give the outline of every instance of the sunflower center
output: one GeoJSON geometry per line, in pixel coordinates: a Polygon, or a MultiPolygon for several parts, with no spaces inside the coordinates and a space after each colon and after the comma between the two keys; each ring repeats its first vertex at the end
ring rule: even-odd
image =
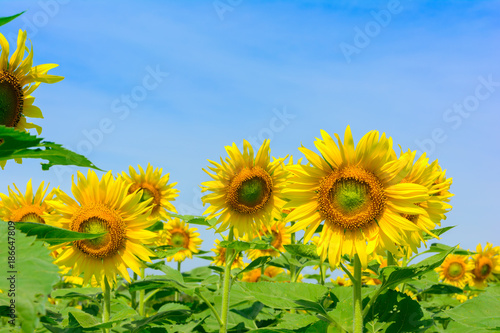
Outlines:
{"type": "Polygon", "coordinates": [[[462,264],[456,262],[449,264],[448,273],[449,277],[454,278],[458,278],[462,276],[464,272],[464,268],[462,264]]]}
{"type": "Polygon", "coordinates": [[[361,168],[354,166],[348,167],[334,171],[321,180],[318,195],[319,210],[327,222],[334,224],[344,229],[354,229],[366,227],[371,223],[383,212],[386,200],[382,185],[376,176],[369,172],[361,168]]]}
{"type": "Polygon", "coordinates": [[[174,247],[180,247],[187,248],[187,237],[184,233],[178,232],[174,233],[172,233],[170,244],[174,247]]]}
{"type": "Polygon", "coordinates": [[[271,244],[274,248],[278,249],[281,245],[282,242],[281,237],[281,236],[277,231],[273,230],[272,233],[272,239],[271,244]]]}
{"type": "Polygon", "coordinates": [[[244,214],[251,214],[260,210],[264,207],[271,197],[273,184],[270,176],[266,171],[259,167],[254,167],[250,168],[243,168],[231,181],[228,187],[226,199],[227,203],[235,210],[244,214]]]}
{"type": "Polygon", "coordinates": [[[45,223],[44,219],[37,214],[35,213],[27,213],[18,221],[21,222],[32,222],[45,224],[45,223]]]}
{"type": "Polygon", "coordinates": [[[484,279],[488,277],[492,269],[493,265],[493,263],[490,258],[486,257],[480,257],[476,262],[476,266],[474,272],[475,276],[479,278],[484,279]]]}
{"type": "Polygon", "coordinates": [[[149,205],[149,206],[153,206],[152,213],[154,214],[158,213],[159,210],[161,206],[161,195],[159,191],[152,185],[147,183],[144,183],[140,184],[133,184],[129,189],[129,193],[133,193],[134,192],[138,189],[142,190],[142,196],[139,202],[143,202],[149,200],[150,198],[154,198],[153,199],[149,205]]]}
{"type": "Polygon", "coordinates": [[[91,233],[101,233],[108,232],[105,235],[95,239],[75,241],[74,244],[80,251],[91,257],[101,259],[115,255],[124,246],[126,238],[125,225],[120,216],[113,210],[103,204],[96,203],[83,206],[74,214],[71,226],[71,230],[80,232],[91,233]]]}
{"type": "Polygon", "coordinates": [[[5,71],[0,71],[0,125],[4,125],[8,127],[15,127],[21,118],[23,108],[24,94],[18,79],[10,73],[5,71]]]}

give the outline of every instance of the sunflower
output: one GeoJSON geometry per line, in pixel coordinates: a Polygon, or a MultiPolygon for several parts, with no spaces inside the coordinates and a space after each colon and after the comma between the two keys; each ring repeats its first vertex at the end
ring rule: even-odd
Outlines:
{"type": "MultiPolygon", "coordinates": [[[[48,71],[58,66],[55,64],[45,64],[32,67],[33,54],[33,50],[29,51],[26,58],[24,58],[27,47],[25,46],[27,35],[26,31],[19,30],[17,43],[17,47],[9,61],[8,57],[10,52],[9,44],[4,36],[0,32],[0,125],[17,129],[23,131],[27,129],[35,128],[39,135],[43,129],[40,126],[27,122],[26,117],[39,118],[43,118],[41,110],[37,107],[33,105],[35,98],[30,95],[42,82],[47,83],[53,83],[63,80],[62,76],[47,75],[48,71]]],[[[0,161],[0,166],[4,166],[7,161],[0,161]]]]}
{"type": "Polygon", "coordinates": [[[198,237],[200,234],[196,232],[198,228],[189,228],[189,224],[186,223],[177,218],[175,218],[166,224],[163,230],[158,233],[158,239],[156,242],[156,246],[170,245],[171,247],[184,248],[174,255],[167,258],[169,262],[173,259],[175,261],[180,262],[184,261],[188,256],[191,260],[193,253],[198,253],[202,240],[198,237]]]}
{"type": "Polygon", "coordinates": [[[285,249],[283,245],[287,245],[291,243],[291,235],[285,230],[287,229],[285,221],[275,221],[270,227],[263,225],[258,235],[259,237],[266,236],[271,238],[270,244],[274,247],[274,249],[260,250],[256,249],[252,249],[248,251],[248,258],[251,260],[264,256],[270,256],[275,257],[279,256],[280,252],[285,252],[285,249]]]}
{"type": "Polygon", "coordinates": [[[280,193],[286,182],[287,172],[282,165],[284,159],[276,159],[271,162],[270,157],[269,140],[265,140],[255,156],[252,146],[244,139],[242,154],[234,142],[232,146],[226,146],[226,150],[229,156],[224,162],[221,157],[220,163],[209,161],[213,166],[208,167],[215,174],[203,169],[213,180],[202,183],[202,192],[209,191],[213,192],[202,197],[203,204],[209,203],[210,205],[203,214],[209,214],[208,218],[218,217],[221,224],[217,231],[221,232],[226,230],[230,227],[234,227],[234,234],[236,238],[242,237],[246,234],[253,235],[258,233],[262,225],[269,225],[274,217],[279,218],[282,206],[286,203],[280,197],[280,193]]]}
{"type": "Polygon", "coordinates": [[[330,279],[332,283],[341,287],[347,287],[352,286],[352,282],[346,274],[342,275],[344,276],[337,276],[337,277],[334,281],[333,277],[332,279],[330,279]]]}
{"type": "MultiPolygon", "coordinates": [[[[257,268],[243,273],[243,276],[241,280],[243,282],[257,282],[261,280],[262,274],[262,270],[261,268],[257,268]]],[[[271,279],[275,278],[278,275],[284,272],[283,268],[279,268],[274,266],[267,266],[264,271],[264,276],[265,276],[271,279]]]]}
{"type": "MultiPolygon", "coordinates": [[[[225,266],[226,259],[225,258],[226,252],[226,248],[221,247],[219,244],[220,244],[220,240],[216,239],[215,242],[215,249],[211,250],[215,253],[214,259],[212,263],[217,266],[225,266]]],[[[237,268],[244,268],[245,264],[241,255],[241,252],[239,252],[236,257],[231,266],[232,269],[237,268]]],[[[224,240],[226,240],[227,239],[223,236],[224,240]]]]}
{"type": "Polygon", "coordinates": [[[440,221],[446,219],[445,214],[453,207],[447,203],[450,197],[454,195],[448,191],[452,183],[452,178],[446,178],[445,173],[438,164],[437,160],[430,164],[425,152],[415,163],[412,168],[410,173],[400,182],[405,183],[410,183],[422,185],[429,190],[429,195],[428,200],[418,203],[417,206],[425,210],[425,214],[402,214],[403,217],[417,225],[423,231],[415,232],[406,232],[406,237],[409,238],[407,255],[411,256],[412,252],[417,253],[421,242],[425,242],[423,235],[424,232],[436,238],[440,238],[430,231],[442,222],[440,221]]]}
{"type": "Polygon", "coordinates": [[[420,228],[399,214],[424,214],[425,210],[415,204],[425,201],[428,197],[428,191],[423,185],[399,182],[410,172],[415,153],[408,152],[397,158],[392,146],[392,139],[386,137],[384,132],[379,139],[379,132],[372,131],[363,136],[355,148],[349,125],[345,132],[343,144],[337,133],[338,146],[328,133],[321,131],[323,139],[317,139],[315,144],[321,155],[303,147],[299,148],[309,161],[309,165],[298,165],[290,168],[296,176],[283,193],[291,200],[284,208],[296,208],[287,216],[286,221],[297,221],[288,231],[295,232],[301,229],[305,230],[305,242],[309,241],[317,228],[324,222],[317,251],[322,261],[326,260],[327,256],[332,267],[336,266],[343,255],[353,256],[357,253],[363,268],[367,267],[367,254],[382,249],[397,253],[397,245],[404,245],[407,241],[403,236],[405,232],[418,232],[420,228]]]}
{"type": "Polygon", "coordinates": [[[178,183],[168,184],[169,178],[169,174],[162,175],[163,169],[153,169],[149,162],[145,172],[139,164],[138,167],[139,173],[131,166],[129,168],[129,176],[124,171],[122,175],[126,182],[131,185],[129,188],[129,194],[141,189],[142,197],[141,201],[144,201],[153,198],[150,204],[153,208],[151,218],[159,218],[166,221],[170,218],[166,211],[176,212],[175,208],[171,202],[178,196],[178,190],[173,187],[178,183]]]}
{"type": "Polygon", "coordinates": [[[115,283],[117,273],[130,282],[130,276],[126,268],[130,268],[141,277],[140,269],[143,265],[140,260],[151,262],[150,258],[155,254],[143,245],[155,242],[156,234],[145,229],[157,222],[149,217],[151,211],[150,200],[141,201],[142,193],[136,192],[128,195],[129,185],[120,177],[114,179],[110,171],[99,180],[94,171],[89,170],[86,177],[79,171],[76,184],[73,177],[72,193],[76,201],[61,190],[55,191],[58,200],[51,200],[46,202],[54,209],[55,214],[43,216],[48,224],[74,231],[92,233],[107,233],[98,239],[76,241],[55,246],[54,249],[62,249],[61,253],[56,260],[56,264],[72,267],[72,275],[77,276],[83,275],[84,286],[94,277],[98,283],[104,286],[104,278],[111,284],[115,283]]]}
{"type": "Polygon", "coordinates": [[[44,186],[44,181],[40,184],[35,194],[33,194],[32,183],[31,178],[27,184],[24,196],[14,183],[13,185],[17,193],[15,192],[9,187],[8,188],[9,195],[8,196],[2,193],[0,193],[0,217],[3,221],[26,222],[46,223],[42,216],[51,212],[51,210],[48,206],[45,201],[51,198],[53,194],[50,194],[45,198],[48,188],[44,186]]]}
{"type": "Polygon", "coordinates": [[[475,287],[484,288],[487,286],[487,281],[495,281],[496,279],[493,274],[500,274],[500,247],[493,247],[491,243],[487,243],[483,251],[481,244],[477,244],[476,250],[477,254],[473,258],[474,263],[473,276],[472,280],[470,285],[475,287]]]}
{"type": "Polygon", "coordinates": [[[466,256],[450,254],[446,258],[440,267],[436,268],[436,270],[439,274],[439,279],[446,283],[460,288],[464,288],[466,284],[471,282],[472,276],[472,270],[474,269],[474,265],[466,256]]]}

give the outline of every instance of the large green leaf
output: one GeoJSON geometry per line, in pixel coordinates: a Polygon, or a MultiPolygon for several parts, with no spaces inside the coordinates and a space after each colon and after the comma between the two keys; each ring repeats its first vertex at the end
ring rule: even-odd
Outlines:
{"type": "Polygon", "coordinates": [[[418,302],[412,299],[408,296],[402,293],[390,289],[379,296],[372,307],[372,311],[365,317],[365,321],[368,327],[373,326],[370,322],[383,323],[380,327],[382,332],[423,332],[433,325],[433,320],[423,320],[424,314],[418,302]]]}
{"type": "Polygon", "coordinates": [[[473,328],[480,328],[500,330],[500,316],[499,312],[500,306],[500,284],[486,289],[483,293],[476,297],[475,297],[452,309],[445,311],[445,314],[460,324],[466,326],[473,328]]]}
{"type": "Polygon", "coordinates": [[[11,16],[5,17],[0,17],[0,26],[4,25],[9,22],[13,20],[24,13],[25,11],[22,12],[11,16]]]}
{"type": "Polygon", "coordinates": [[[38,318],[37,313],[44,314],[45,310],[44,306],[53,285],[59,281],[58,267],[52,263],[53,259],[50,255],[50,250],[46,248],[42,242],[36,242],[34,237],[29,237],[22,233],[14,229],[8,229],[8,223],[1,222],[0,227],[0,258],[2,258],[0,265],[2,276],[0,280],[0,289],[11,294],[11,281],[15,281],[15,301],[17,318],[22,327],[23,332],[34,332],[38,318]],[[11,276],[15,279],[8,280],[11,276]],[[15,253],[8,253],[15,250],[15,253]]]}
{"type": "Polygon", "coordinates": [[[48,163],[41,163],[43,170],[47,170],[54,165],[73,165],[81,167],[86,167],[101,170],[97,167],[85,157],[81,155],[64,148],[60,145],[52,142],[42,141],[43,139],[25,132],[18,131],[10,127],[6,127],[0,124],[0,138],[2,142],[0,145],[0,161],[18,158],[40,158],[48,161],[48,163]]]}
{"type": "Polygon", "coordinates": [[[13,225],[18,229],[29,236],[36,235],[38,240],[42,240],[52,245],[79,240],[89,239],[93,239],[101,237],[107,233],[94,234],[90,234],[77,232],[44,224],[31,222],[17,222],[13,225]]]}
{"type": "Polygon", "coordinates": [[[313,245],[296,244],[293,244],[289,245],[284,245],[284,249],[291,254],[296,256],[314,260],[319,260],[320,258],[317,254],[317,247],[313,245]]]}
{"type": "Polygon", "coordinates": [[[259,268],[268,263],[272,258],[271,256],[265,256],[257,258],[254,260],[242,270],[239,272],[238,272],[237,276],[239,276],[244,273],[250,271],[254,269],[259,268]]]}

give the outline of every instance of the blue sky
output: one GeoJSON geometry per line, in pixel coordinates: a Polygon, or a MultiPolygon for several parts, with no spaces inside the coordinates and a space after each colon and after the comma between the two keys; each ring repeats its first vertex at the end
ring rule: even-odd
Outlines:
{"type": "MultiPolygon", "coordinates": [[[[226,156],[224,146],[235,142],[241,147],[243,138],[259,145],[266,138],[271,138],[271,155],[303,157],[297,148],[302,144],[310,149],[321,128],[330,133],[343,133],[347,125],[351,126],[355,141],[372,129],[384,132],[405,149],[425,151],[442,166],[453,179],[453,208],[443,225],[457,225],[441,241],[447,244],[471,248],[488,241],[500,246],[500,225],[497,215],[500,181],[496,174],[500,159],[499,135],[500,81],[500,1],[340,1],[335,4],[324,1],[113,1],[40,0],[36,1],[2,1],[0,17],[28,10],[20,18],[0,28],[1,32],[14,44],[19,29],[27,29],[34,48],[34,64],[55,63],[61,65],[51,73],[67,77],[61,83],[42,86],[33,94],[46,119],[34,120],[43,127],[42,136],[84,154],[100,168],[118,173],[138,164],[162,167],[181,192],[175,204],[181,213],[202,214],[200,183],[209,179],[202,169],[208,165],[207,160],[226,156]]],[[[6,193],[8,185],[15,183],[23,187],[31,177],[35,185],[44,180],[69,191],[75,168],[54,168],[44,173],[36,160],[17,165],[9,161],[0,179],[0,191],[6,193]]],[[[212,231],[202,231],[203,249],[210,250],[215,237],[212,231]]],[[[185,267],[195,267],[200,262],[192,261],[185,267]]]]}

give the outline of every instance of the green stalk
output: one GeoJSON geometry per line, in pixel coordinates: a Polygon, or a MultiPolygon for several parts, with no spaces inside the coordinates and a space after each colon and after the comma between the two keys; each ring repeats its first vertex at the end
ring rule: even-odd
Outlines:
{"type": "MultiPolygon", "coordinates": [[[[135,291],[133,292],[131,292],[131,307],[134,309],[136,309],[137,303],[137,292],[135,291]]],[[[138,278],[137,274],[134,271],[133,276],[133,282],[136,282],[138,278]]]]}
{"type": "Polygon", "coordinates": [[[396,262],[391,252],[389,251],[387,251],[387,266],[392,266],[396,265],[396,262]]]}
{"type": "MultiPolygon", "coordinates": [[[[103,323],[105,323],[109,321],[110,317],[110,286],[106,277],[104,277],[104,283],[103,296],[104,296],[103,303],[104,301],[103,308],[103,323]]],[[[103,332],[107,333],[111,331],[110,330],[106,328],[105,330],[103,327],[103,332]]]]}
{"type": "Polygon", "coordinates": [[[322,262],[320,265],[320,281],[321,285],[324,285],[325,283],[325,268],[322,262]]]}
{"type": "MultiPolygon", "coordinates": [[[[221,318],[220,333],[226,333],[227,331],[228,314],[229,304],[229,300],[231,284],[231,270],[232,262],[234,258],[233,254],[234,250],[226,247],[225,260],[225,264],[223,286],[223,298],[222,303],[221,318]]],[[[228,239],[229,242],[233,241],[234,236],[233,233],[233,227],[231,227],[229,232],[228,239]]]]}
{"type": "MultiPolygon", "coordinates": [[[[178,302],[179,300],[179,291],[176,290],[175,293],[174,298],[175,302],[178,302]]],[[[180,273],[181,271],[181,261],[178,261],[177,264],[177,269],[180,273]]]]}
{"type": "Polygon", "coordinates": [[[354,304],[353,308],[354,314],[354,324],[353,333],[363,333],[363,320],[362,307],[361,284],[362,284],[361,277],[361,265],[360,260],[357,254],[355,254],[354,259],[354,270],[353,293],[353,300],[354,304]]]}
{"type": "MultiPolygon", "coordinates": [[[[145,289],[141,289],[139,295],[139,315],[141,316],[145,316],[144,298],[145,294],[145,289]]],[[[145,278],[145,270],[144,268],[140,268],[140,270],[142,278],[145,278]]]]}
{"type": "Polygon", "coordinates": [[[218,313],[214,307],[207,298],[202,295],[201,291],[198,290],[198,288],[196,288],[195,293],[197,295],[205,302],[212,312],[217,320],[220,326],[223,326],[222,321],[218,313]]]}

